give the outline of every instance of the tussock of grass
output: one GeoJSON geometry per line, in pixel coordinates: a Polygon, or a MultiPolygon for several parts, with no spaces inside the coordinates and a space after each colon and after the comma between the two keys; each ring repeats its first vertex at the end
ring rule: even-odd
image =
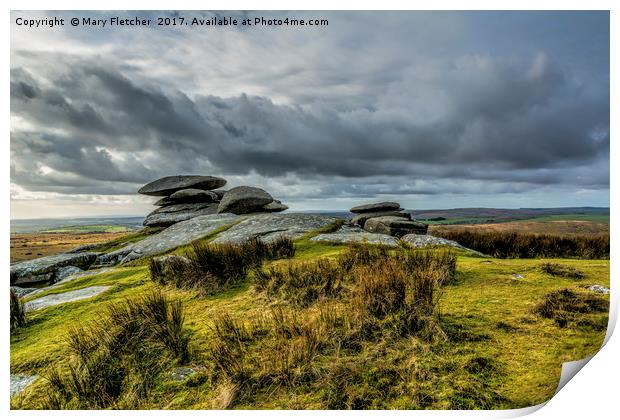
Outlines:
{"type": "Polygon", "coordinates": [[[26,317],[24,305],[22,300],[16,295],[12,289],[10,291],[10,330],[12,331],[26,324],[26,317]]]}
{"type": "Polygon", "coordinates": [[[82,409],[121,408],[136,408],[154,386],[158,377],[166,367],[178,362],[187,362],[190,356],[188,332],[183,328],[184,316],[180,302],[170,300],[160,292],[152,292],[141,297],[110,305],[97,322],[69,329],[66,338],[72,357],[66,370],[55,367],[50,368],[45,375],[50,385],[44,408],[51,409],[77,408],[82,409]]]}
{"type": "Polygon", "coordinates": [[[265,243],[256,238],[240,244],[215,244],[204,241],[193,242],[186,253],[186,258],[168,258],[164,261],[151,258],[149,267],[152,280],[164,285],[172,285],[176,287],[196,289],[206,293],[214,293],[222,290],[229,286],[237,283],[246,277],[250,269],[259,267],[264,260],[269,260],[294,257],[295,249],[293,242],[288,238],[282,237],[270,243],[265,243]]]}
{"type": "Polygon", "coordinates": [[[547,294],[542,302],[535,307],[535,312],[544,318],[553,319],[558,326],[565,327],[572,323],[576,323],[580,325],[586,325],[597,326],[598,324],[594,323],[584,322],[583,315],[595,313],[608,312],[609,306],[609,302],[604,298],[593,293],[576,291],[565,288],[547,294]]]}
{"type": "Polygon", "coordinates": [[[585,277],[585,273],[582,271],[572,267],[565,265],[557,263],[543,263],[541,266],[541,270],[546,273],[555,276],[577,279],[581,279],[585,277]]]}
{"type": "Polygon", "coordinates": [[[545,235],[511,232],[486,232],[474,230],[458,229],[438,229],[433,233],[438,236],[455,241],[464,246],[497,258],[573,258],[594,259],[609,258],[610,246],[609,235],[575,235],[571,236],[551,235],[545,235]]]}

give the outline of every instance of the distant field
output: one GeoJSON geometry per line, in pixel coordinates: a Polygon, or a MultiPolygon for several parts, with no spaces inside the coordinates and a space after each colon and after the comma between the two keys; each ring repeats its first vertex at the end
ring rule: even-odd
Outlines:
{"type": "Polygon", "coordinates": [[[21,234],[12,233],[10,240],[10,259],[11,263],[23,261],[64,252],[85,244],[98,243],[107,242],[126,235],[126,232],[91,233],[19,233],[21,234]]]}
{"type": "Polygon", "coordinates": [[[51,229],[42,231],[42,233],[104,233],[127,232],[132,231],[132,229],[126,226],[110,225],[87,225],[85,226],[68,226],[51,229]]]}
{"type": "Polygon", "coordinates": [[[566,214],[564,215],[556,215],[542,216],[523,220],[524,222],[537,221],[541,222],[546,221],[587,221],[592,222],[605,223],[609,224],[610,220],[610,215],[594,214],[566,214]]]}
{"type": "Polygon", "coordinates": [[[429,233],[436,232],[442,230],[459,230],[463,229],[472,230],[478,230],[486,232],[506,232],[510,231],[526,233],[562,235],[586,235],[609,234],[609,223],[592,221],[568,220],[558,220],[542,221],[538,220],[536,221],[520,221],[500,223],[478,224],[437,225],[429,226],[429,233]]]}

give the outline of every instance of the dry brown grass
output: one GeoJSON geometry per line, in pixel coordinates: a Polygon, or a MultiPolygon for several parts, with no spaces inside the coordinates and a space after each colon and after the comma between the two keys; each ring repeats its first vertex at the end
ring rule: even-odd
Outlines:
{"type": "Polygon", "coordinates": [[[113,233],[29,233],[11,234],[10,241],[10,257],[11,263],[24,261],[60,253],[70,250],[79,246],[87,244],[104,243],[127,235],[127,232],[117,232],[113,233]]]}
{"type": "Polygon", "coordinates": [[[513,232],[537,234],[568,235],[566,236],[579,235],[588,235],[609,234],[610,230],[610,225],[606,223],[586,221],[564,221],[520,222],[511,222],[487,224],[432,225],[429,226],[429,234],[434,234],[441,231],[458,230],[464,229],[485,232],[513,232]]]}

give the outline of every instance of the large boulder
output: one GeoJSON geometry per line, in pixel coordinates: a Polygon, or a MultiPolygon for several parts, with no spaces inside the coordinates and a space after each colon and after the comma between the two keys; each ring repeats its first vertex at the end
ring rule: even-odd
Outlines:
{"type": "Polygon", "coordinates": [[[155,196],[169,196],[175,192],[183,189],[192,188],[204,190],[211,190],[223,187],[226,183],[226,180],[222,178],[210,176],[186,175],[178,175],[176,176],[168,176],[149,183],[145,185],[137,191],[141,194],[155,196]]]}
{"type": "Polygon", "coordinates": [[[350,209],[351,213],[367,213],[374,212],[393,211],[397,211],[404,210],[400,206],[400,204],[395,202],[377,202],[379,203],[374,203],[357,206],[350,209]]]}
{"type": "Polygon", "coordinates": [[[10,268],[10,285],[16,285],[46,282],[53,283],[57,281],[57,273],[62,267],[73,266],[84,270],[89,268],[96,259],[99,254],[92,252],[85,252],[81,253],[66,253],[53,255],[14,264],[10,268]]]}
{"type": "Polygon", "coordinates": [[[99,256],[95,264],[102,266],[108,266],[126,262],[142,257],[163,253],[179,246],[188,244],[193,241],[201,238],[226,225],[242,220],[243,216],[238,216],[231,214],[214,214],[195,217],[189,220],[177,223],[156,234],[150,235],[138,242],[132,243],[118,250],[99,256]]]}
{"type": "Polygon", "coordinates": [[[183,204],[175,204],[159,208],[148,214],[143,222],[143,225],[148,227],[155,226],[161,226],[165,227],[200,216],[214,214],[217,212],[217,203],[187,203],[183,204]]]}
{"type": "Polygon", "coordinates": [[[263,189],[255,187],[243,186],[233,188],[224,194],[219,204],[217,211],[219,213],[224,213],[243,214],[262,211],[262,207],[274,201],[273,197],[263,189]]]}
{"type": "Polygon", "coordinates": [[[383,212],[376,212],[362,213],[355,216],[350,220],[350,224],[363,227],[366,221],[371,218],[376,217],[388,216],[401,217],[410,220],[412,216],[408,213],[396,211],[385,211],[383,212]]]}
{"type": "Polygon", "coordinates": [[[426,234],[428,227],[426,224],[419,222],[408,220],[402,217],[388,216],[382,216],[369,219],[364,223],[364,229],[369,232],[376,233],[380,233],[392,236],[399,237],[412,233],[421,234],[426,234]]]}
{"type": "Polygon", "coordinates": [[[169,196],[169,200],[175,203],[209,203],[219,201],[218,194],[211,191],[196,189],[194,188],[190,188],[177,191],[169,196]]]}

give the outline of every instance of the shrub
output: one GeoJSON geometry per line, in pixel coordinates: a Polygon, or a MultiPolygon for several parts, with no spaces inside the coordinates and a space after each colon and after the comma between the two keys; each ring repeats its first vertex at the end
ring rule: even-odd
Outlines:
{"type": "Polygon", "coordinates": [[[263,261],[290,257],[294,256],[295,248],[291,238],[281,237],[270,243],[265,243],[256,238],[240,244],[215,244],[204,241],[193,242],[186,254],[186,258],[175,256],[169,256],[163,261],[161,257],[151,259],[149,267],[152,280],[161,284],[172,285],[176,287],[197,289],[207,293],[214,293],[245,278],[250,269],[260,267],[263,261]]]}
{"type": "Polygon", "coordinates": [[[180,301],[170,301],[162,292],[153,292],[138,298],[110,305],[97,322],[90,325],[70,328],[67,333],[66,340],[72,356],[66,373],[54,367],[45,374],[50,384],[50,391],[45,408],[57,409],[64,408],[135,408],[153,387],[156,379],[166,367],[176,362],[187,362],[190,356],[189,345],[189,335],[183,326],[184,318],[180,301]]]}
{"type": "Polygon", "coordinates": [[[312,262],[292,263],[281,266],[256,271],[254,276],[256,290],[265,292],[269,298],[281,298],[300,306],[308,306],[320,298],[325,297],[335,297],[342,291],[345,272],[335,263],[327,259],[320,259],[312,262]]]}
{"type": "Polygon", "coordinates": [[[356,243],[352,243],[348,247],[346,251],[339,256],[338,263],[344,270],[348,272],[356,266],[363,265],[371,265],[377,262],[386,260],[390,254],[390,247],[379,245],[372,245],[356,243]]]}
{"type": "Polygon", "coordinates": [[[587,292],[580,292],[565,288],[548,293],[540,304],[535,307],[535,313],[545,318],[553,319],[559,327],[566,327],[571,322],[577,320],[580,315],[596,313],[607,312],[609,307],[609,302],[604,298],[593,293],[587,292]]]}
{"type": "Polygon", "coordinates": [[[16,295],[12,289],[10,291],[10,330],[12,331],[24,325],[26,321],[26,315],[24,305],[22,300],[16,295]]]}
{"type": "Polygon", "coordinates": [[[471,229],[439,229],[433,233],[441,237],[458,242],[462,245],[497,258],[572,258],[595,259],[609,258],[610,246],[609,235],[581,235],[575,236],[545,235],[511,232],[484,232],[471,229]]]}
{"type": "Polygon", "coordinates": [[[581,279],[585,277],[585,275],[582,271],[572,267],[557,263],[543,263],[541,266],[542,271],[546,273],[554,276],[558,276],[577,279],[581,279]]]}

